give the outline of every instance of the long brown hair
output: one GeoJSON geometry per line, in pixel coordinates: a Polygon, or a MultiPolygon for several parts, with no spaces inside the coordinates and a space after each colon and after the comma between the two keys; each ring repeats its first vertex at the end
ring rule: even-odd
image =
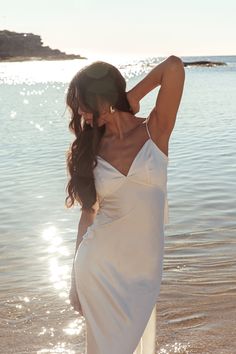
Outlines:
{"type": "Polygon", "coordinates": [[[75,139],[67,152],[67,169],[69,173],[70,179],[66,187],[68,194],[65,200],[66,207],[70,208],[77,201],[82,206],[81,210],[87,210],[94,213],[93,206],[97,199],[97,195],[94,180],[93,169],[97,164],[96,156],[99,149],[100,142],[105,131],[105,124],[99,127],[97,122],[99,115],[98,102],[107,102],[115,108],[120,111],[133,113],[126,95],[126,81],[118,69],[112,65],[102,61],[97,61],[85,67],[84,67],[74,76],[69,85],[66,98],[66,103],[70,110],[71,114],[71,119],[69,125],[69,130],[75,134],[75,139]],[[93,113],[93,127],[87,124],[83,121],[82,116],[78,113],[79,107],[83,107],[88,112],[93,113]]]}

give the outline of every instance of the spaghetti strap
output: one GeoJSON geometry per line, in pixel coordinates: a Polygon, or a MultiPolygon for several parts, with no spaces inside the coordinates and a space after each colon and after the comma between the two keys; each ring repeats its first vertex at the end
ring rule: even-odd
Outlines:
{"type": "Polygon", "coordinates": [[[150,114],[148,117],[148,119],[147,117],[145,124],[146,122],[146,129],[149,137],[151,140],[151,136],[148,128],[148,124],[147,124],[150,118],[150,114]]]}

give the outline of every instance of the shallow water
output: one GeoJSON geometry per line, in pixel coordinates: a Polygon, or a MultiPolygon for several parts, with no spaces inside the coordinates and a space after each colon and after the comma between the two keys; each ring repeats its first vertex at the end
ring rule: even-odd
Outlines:
{"type": "MultiPolygon", "coordinates": [[[[1,123],[0,160],[1,221],[0,226],[0,264],[1,272],[0,315],[0,353],[64,353],[71,354],[84,353],[85,328],[84,321],[69,306],[68,291],[72,259],[74,254],[77,226],[80,216],[79,207],[70,210],[64,207],[65,191],[67,180],[65,158],[66,150],[73,138],[68,129],[68,117],[64,103],[68,82],[79,67],[88,62],[75,60],[63,62],[0,63],[0,119],[1,123]]],[[[198,68],[186,68],[185,88],[174,131],[170,140],[168,186],[169,210],[169,223],[166,227],[166,242],[163,280],[157,310],[157,353],[199,353],[234,354],[236,345],[234,335],[236,320],[235,301],[236,297],[235,270],[236,197],[235,157],[236,125],[236,57],[213,58],[229,62],[228,67],[198,68]]],[[[146,58],[128,65],[124,63],[119,66],[131,87],[158,62],[158,58],[146,58]]],[[[146,117],[153,106],[157,89],[143,99],[139,117],[146,117]]]]}

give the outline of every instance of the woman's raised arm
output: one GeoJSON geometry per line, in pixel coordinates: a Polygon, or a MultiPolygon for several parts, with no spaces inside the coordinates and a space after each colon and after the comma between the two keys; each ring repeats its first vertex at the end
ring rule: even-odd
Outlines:
{"type": "Polygon", "coordinates": [[[157,86],[162,85],[158,93],[155,106],[152,110],[150,120],[150,125],[155,126],[155,130],[160,134],[170,135],[174,127],[176,117],[182,95],[184,85],[185,75],[184,66],[182,61],[179,57],[172,55],[152,69],[138,84],[127,93],[128,99],[136,114],[139,109],[139,101],[157,86]]]}

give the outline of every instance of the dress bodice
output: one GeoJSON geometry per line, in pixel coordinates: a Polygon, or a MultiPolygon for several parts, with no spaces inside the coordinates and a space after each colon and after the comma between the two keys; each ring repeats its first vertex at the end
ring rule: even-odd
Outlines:
{"type": "Polygon", "coordinates": [[[96,226],[102,225],[113,222],[126,216],[134,209],[139,208],[140,215],[149,214],[149,217],[159,214],[159,218],[164,223],[168,223],[167,177],[168,157],[158,147],[152,139],[146,122],[146,125],[149,137],[143,145],[135,157],[126,176],[119,171],[108,162],[101,157],[97,155],[97,164],[94,170],[95,185],[97,193],[97,201],[99,208],[93,224],[90,229],[96,226]]]}

